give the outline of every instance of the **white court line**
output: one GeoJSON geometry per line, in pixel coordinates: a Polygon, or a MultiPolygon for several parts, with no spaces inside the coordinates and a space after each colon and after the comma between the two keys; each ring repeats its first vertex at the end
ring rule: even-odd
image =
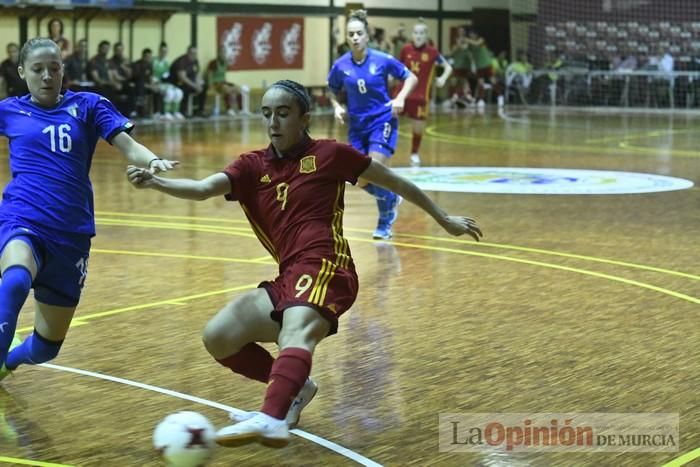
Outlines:
{"type": "MultiPolygon", "coordinates": [[[[164,394],[222,410],[239,414],[247,413],[245,411],[223,404],[194,396],[155,386],[126,379],[80,369],[45,363],[38,366],[45,367],[56,370],[69,372],[128,385],[164,394]]],[[[362,465],[369,467],[383,467],[383,466],[349,449],[330,441],[310,433],[297,429],[292,429],[291,433],[326,448],[362,465]]]]}

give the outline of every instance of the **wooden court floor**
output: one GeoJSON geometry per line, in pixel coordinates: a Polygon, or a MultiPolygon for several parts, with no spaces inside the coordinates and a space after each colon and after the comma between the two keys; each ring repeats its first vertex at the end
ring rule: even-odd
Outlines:
{"type": "MultiPolygon", "coordinates": [[[[255,446],[217,451],[212,466],[294,466],[392,465],[499,466],[655,466],[700,448],[700,403],[698,399],[700,331],[700,189],[653,194],[556,196],[432,192],[432,196],[450,212],[475,216],[486,234],[482,243],[447,236],[414,206],[402,205],[393,243],[375,243],[370,237],[376,218],[374,202],[360,189],[347,189],[345,226],[360,276],[361,290],[354,308],[341,319],[339,334],[319,345],[312,372],[321,387],[318,396],[302,415],[301,435],[282,451],[255,446]],[[677,453],[509,453],[500,449],[485,453],[442,453],[437,449],[439,413],[674,412],[680,415],[680,445],[677,453]],[[339,455],[332,442],[349,450],[339,455]]],[[[23,367],[0,388],[0,465],[148,466],[160,464],[151,446],[151,430],[168,412],[196,409],[220,426],[228,422],[225,406],[257,410],[265,387],[229,373],[210,359],[199,340],[205,321],[227,301],[275,275],[276,267],[250,231],[238,206],[220,199],[192,203],[129,187],[123,174],[126,165],[113,148],[100,142],[92,170],[96,199],[98,234],[94,240],[87,283],[74,325],[54,367],[23,367]]],[[[699,116],[658,114],[604,114],[516,109],[501,118],[489,109],[485,114],[463,113],[434,116],[423,144],[422,157],[426,166],[496,166],[598,169],[656,173],[700,181],[699,116]]],[[[178,176],[203,177],[222,168],[240,152],[267,144],[257,118],[138,126],[134,135],[158,153],[182,161],[178,176]]],[[[314,119],[313,135],[346,138],[327,116],[314,119]]],[[[410,141],[405,121],[394,165],[407,166],[410,141]]],[[[32,328],[33,299],[23,309],[19,326],[25,334],[32,328]]],[[[6,159],[7,145],[1,142],[0,153],[6,159]]]]}

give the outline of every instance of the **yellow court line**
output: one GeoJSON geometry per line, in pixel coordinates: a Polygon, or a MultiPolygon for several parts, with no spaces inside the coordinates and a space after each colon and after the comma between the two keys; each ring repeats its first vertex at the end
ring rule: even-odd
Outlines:
{"type": "MultiPolygon", "coordinates": [[[[455,144],[493,148],[513,147],[517,149],[523,148],[537,150],[541,150],[561,152],[564,151],[576,153],[588,153],[595,152],[596,154],[619,155],[621,151],[627,151],[631,153],[653,156],[658,156],[659,152],[659,148],[632,147],[622,143],[616,148],[601,146],[595,146],[581,145],[577,146],[554,143],[541,143],[511,140],[493,139],[455,135],[437,131],[437,125],[426,127],[425,134],[431,136],[434,140],[455,144]]],[[[684,150],[676,149],[670,149],[671,155],[676,156],[698,157],[700,155],[695,151],[684,150]]]]}
{"type": "Polygon", "coordinates": [[[124,255],[145,256],[177,258],[202,260],[241,263],[246,263],[259,264],[263,262],[263,259],[272,259],[268,256],[250,259],[207,256],[190,255],[180,254],[137,251],[118,250],[106,249],[92,248],[90,253],[98,253],[124,255]]]}
{"type": "Polygon", "coordinates": [[[74,467],[67,464],[61,464],[45,462],[32,460],[28,459],[14,458],[10,457],[0,456],[0,463],[11,463],[25,465],[43,467],[74,467]]]}
{"type": "MultiPolygon", "coordinates": [[[[476,242],[469,240],[421,235],[396,233],[394,236],[452,243],[465,244],[470,246],[500,248],[569,258],[602,263],[639,269],[687,278],[694,280],[700,280],[700,276],[679,271],[633,263],[590,256],[535,248],[517,246],[515,245],[484,242],[476,242]]],[[[364,233],[372,233],[370,230],[347,227],[343,230],[348,231],[364,233]]],[[[194,224],[195,229],[199,227],[215,229],[227,229],[227,227],[200,225],[194,224]]],[[[158,217],[167,219],[170,216],[162,215],[143,215],[150,217],[158,217]]],[[[199,219],[195,217],[176,216],[176,217],[194,220],[199,219]]],[[[231,222],[226,220],[207,218],[210,220],[217,220],[223,222],[231,222]]],[[[115,220],[109,220],[115,225],[121,225],[115,220]]],[[[209,232],[209,230],[200,230],[204,232],[209,232]]],[[[170,223],[162,223],[166,226],[170,223]]],[[[224,233],[220,232],[214,231],[214,233],[224,233]]],[[[184,224],[192,226],[193,224],[184,224]]],[[[251,238],[255,237],[251,234],[251,238]]],[[[113,213],[117,215],[120,213],[113,213]]]]}
{"type": "MultiPolygon", "coordinates": [[[[550,268],[555,269],[563,270],[606,279],[644,288],[651,290],[694,303],[700,304],[700,299],[685,294],[642,282],[602,273],[592,271],[536,261],[522,259],[490,254],[428,245],[419,245],[394,241],[393,244],[410,248],[423,249],[435,251],[451,252],[461,254],[484,257],[550,268]]],[[[244,236],[240,231],[226,227],[221,227],[206,230],[210,232],[227,234],[237,236],[244,236]]],[[[150,225],[144,225],[140,227],[149,227],[168,228],[172,224],[166,223],[147,223],[150,225]]],[[[363,242],[376,242],[373,240],[364,238],[346,237],[346,239],[363,242]]],[[[198,226],[194,225],[192,230],[198,230],[198,226]]],[[[134,226],[141,226],[135,223],[134,226]]]]}
{"type": "MultiPolygon", "coordinates": [[[[694,297],[650,284],[634,280],[593,271],[554,264],[503,256],[464,250],[426,245],[419,245],[392,241],[392,244],[409,248],[423,249],[435,251],[439,251],[483,257],[532,265],[578,273],[582,274],[606,279],[652,290],[658,292],[693,303],[700,304],[700,298],[694,297]]],[[[347,237],[353,240],[372,243],[377,241],[375,240],[347,237]]]]}
{"type": "Polygon", "coordinates": [[[692,132],[690,129],[679,129],[677,130],[661,130],[649,131],[641,133],[634,133],[623,135],[618,135],[601,138],[583,140],[587,144],[591,143],[618,142],[629,141],[635,139],[640,139],[679,134],[692,132]]]}
{"type": "MultiPolygon", "coordinates": [[[[257,287],[259,283],[254,283],[226,289],[218,290],[180,297],[172,298],[164,300],[137,305],[130,306],[103,311],[80,316],[75,319],[79,325],[86,324],[85,322],[92,319],[119,314],[126,312],[156,307],[170,304],[173,302],[185,302],[207,297],[217,295],[249,289],[253,289],[257,287]]],[[[17,332],[25,332],[33,330],[33,326],[18,329],[17,332]]]]}
{"type": "Polygon", "coordinates": [[[159,214],[125,213],[127,212],[99,211],[95,211],[95,215],[102,215],[126,217],[151,218],[157,218],[180,219],[211,221],[229,223],[235,223],[248,224],[247,220],[228,219],[204,217],[190,216],[167,215],[159,214]]]}
{"type": "MultiPolygon", "coordinates": [[[[395,237],[402,237],[462,244],[471,246],[482,247],[500,248],[562,257],[622,266],[666,274],[678,276],[694,280],[700,280],[700,276],[684,272],[640,264],[589,256],[570,253],[557,252],[552,250],[547,250],[513,245],[484,242],[476,242],[472,240],[466,240],[454,238],[448,238],[420,235],[395,233],[395,237]]],[[[348,231],[365,232],[371,232],[367,230],[359,229],[347,228],[348,231]]]]}
{"type": "Polygon", "coordinates": [[[663,465],[662,467],[680,467],[699,457],[700,457],[700,448],[698,448],[685,454],[663,465]]]}

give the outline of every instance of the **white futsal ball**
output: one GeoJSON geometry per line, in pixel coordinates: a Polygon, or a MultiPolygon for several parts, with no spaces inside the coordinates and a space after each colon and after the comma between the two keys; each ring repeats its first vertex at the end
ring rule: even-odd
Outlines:
{"type": "Polygon", "coordinates": [[[215,430],[210,421],[204,416],[198,413],[190,411],[182,411],[169,415],[156,426],[153,436],[154,447],[161,455],[167,466],[176,467],[197,467],[206,465],[213,454],[215,430]]]}

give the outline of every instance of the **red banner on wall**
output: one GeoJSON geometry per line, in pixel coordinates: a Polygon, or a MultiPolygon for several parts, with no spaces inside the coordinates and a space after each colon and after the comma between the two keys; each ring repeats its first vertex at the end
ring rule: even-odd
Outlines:
{"type": "Polygon", "coordinates": [[[284,69],[298,69],[303,68],[304,39],[304,17],[278,17],[268,18],[246,17],[217,17],[217,29],[218,45],[223,45],[229,70],[284,69]]]}

